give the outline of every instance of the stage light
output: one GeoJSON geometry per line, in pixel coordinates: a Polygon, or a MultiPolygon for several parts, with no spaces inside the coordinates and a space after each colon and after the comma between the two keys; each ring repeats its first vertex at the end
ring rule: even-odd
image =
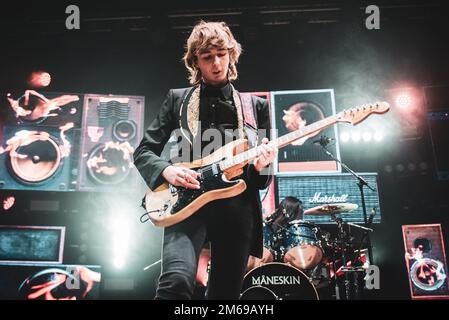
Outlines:
{"type": "Polygon", "coordinates": [[[382,132],[378,131],[376,131],[373,136],[374,141],[379,142],[383,139],[383,135],[382,132]]]}
{"type": "Polygon", "coordinates": [[[384,168],[385,172],[390,173],[394,170],[393,169],[391,165],[386,165],[384,168]]]}
{"type": "Polygon", "coordinates": [[[409,108],[412,106],[413,100],[411,95],[407,93],[401,93],[397,95],[395,101],[396,106],[403,109],[409,108]]]}
{"type": "Polygon", "coordinates": [[[401,164],[397,164],[396,166],[396,170],[399,172],[403,172],[405,168],[405,167],[404,165],[400,163],[401,164]]]}
{"type": "Polygon", "coordinates": [[[372,137],[372,133],[368,131],[364,132],[362,136],[363,140],[363,141],[367,142],[371,141],[372,137]]]}
{"type": "Polygon", "coordinates": [[[111,225],[113,241],[113,263],[116,268],[120,269],[124,267],[126,263],[127,254],[129,250],[130,234],[130,228],[128,220],[122,216],[112,217],[112,221],[111,225]]]}
{"type": "Polygon", "coordinates": [[[348,142],[350,138],[350,134],[347,132],[342,132],[340,136],[341,141],[344,142],[348,142]]]}
{"type": "Polygon", "coordinates": [[[423,88],[415,86],[409,86],[407,87],[388,89],[386,91],[387,95],[386,99],[391,102],[391,115],[395,122],[397,132],[402,139],[416,139],[423,136],[424,132],[424,126],[426,113],[425,110],[425,101],[423,88]]]}
{"type": "Polygon", "coordinates": [[[115,257],[114,261],[113,262],[114,266],[118,269],[122,269],[123,268],[125,264],[125,259],[124,261],[123,257],[115,257]]]}
{"type": "Polygon", "coordinates": [[[352,132],[351,137],[353,142],[357,142],[360,141],[361,137],[360,133],[358,132],[352,132]]]}
{"type": "Polygon", "coordinates": [[[414,171],[416,170],[416,166],[415,163],[410,163],[407,165],[407,169],[410,171],[414,171]]]}

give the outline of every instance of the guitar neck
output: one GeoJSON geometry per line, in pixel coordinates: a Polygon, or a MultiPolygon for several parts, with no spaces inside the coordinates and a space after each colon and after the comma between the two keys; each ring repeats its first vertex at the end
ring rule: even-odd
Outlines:
{"type": "MultiPolygon", "coordinates": [[[[269,145],[274,147],[280,149],[299,139],[308,135],[314,133],[330,126],[338,122],[337,114],[313,123],[305,127],[289,133],[269,142],[269,145]]],[[[254,159],[261,154],[261,147],[259,146],[246,151],[239,154],[229,159],[223,160],[219,164],[221,170],[225,170],[239,164],[250,161],[254,159]]]]}

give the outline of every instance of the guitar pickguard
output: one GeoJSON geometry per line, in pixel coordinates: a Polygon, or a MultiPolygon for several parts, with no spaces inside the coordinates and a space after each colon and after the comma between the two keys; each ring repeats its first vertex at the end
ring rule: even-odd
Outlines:
{"type": "Polygon", "coordinates": [[[175,214],[183,209],[202,195],[210,191],[214,191],[231,187],[238,183],[238,181],[229,181],[224,178],[223,172],[219,168],[217,163],[204,167],[198,170],[191,169],[201,174],[199,175],[198,180],[200,183],[200,189],[188,189],[181,187],[177,187],[171,186],[171,188],[175,188],[178,196],[178,200],[173,206],[171,210],[170,214],[175,214]]]}

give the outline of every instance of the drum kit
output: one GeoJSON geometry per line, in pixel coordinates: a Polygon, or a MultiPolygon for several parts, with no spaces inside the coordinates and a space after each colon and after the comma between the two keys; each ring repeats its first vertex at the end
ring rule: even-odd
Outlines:
{"type": "Polygon", "coordinates": [[[365,271],[369,264],[363,242],[364,237],[359,241],[352,235],[351,226],[359,228],[365,232],[372,231],[372,229],[343,221],[337,214],[351,211],[357,208],[357,204],[342,203],[338,204],[331,204],[315,207],[304,211],[305,216],[319,216],[326,215],[330,216],[337,226],[337,235],[332,238],[331,233],[312,223],[301,220],[292,221],[286,225],[273,227],[272,223],[264,223],[263,229],[264,237],[264,249],[262,258],[250,257],[245,275],[241,297],[242,300],[306,300],[329,299],[359,299],[363,290],[365,271]]]}

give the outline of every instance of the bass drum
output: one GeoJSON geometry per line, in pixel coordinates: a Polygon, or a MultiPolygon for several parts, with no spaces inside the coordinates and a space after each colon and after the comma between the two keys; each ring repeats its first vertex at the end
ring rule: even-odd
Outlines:
{"type": "Polygon", "coordinates": [[[320,300],[316,289],[304,272],[294,267],[281,263],[272,262],[256,268],[246,274],[243,282],[242,293],[240,297],[241,300],[320,300]]]}

